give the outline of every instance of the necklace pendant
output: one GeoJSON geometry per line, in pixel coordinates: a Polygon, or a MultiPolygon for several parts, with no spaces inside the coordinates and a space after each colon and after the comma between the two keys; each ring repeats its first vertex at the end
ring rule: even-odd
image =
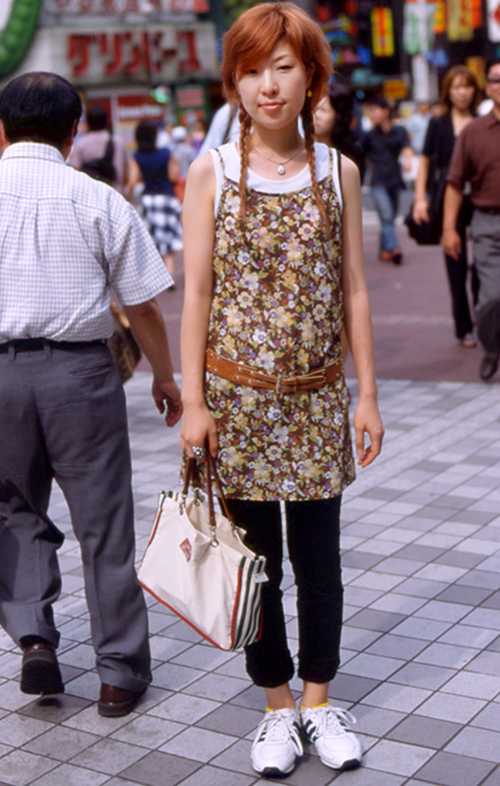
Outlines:
{"type": "Polygon", "coordinates": [[[284,175],[286,171],[284,166],[281,163],[277,168],[277,173],[280,175],[284,175]]]}

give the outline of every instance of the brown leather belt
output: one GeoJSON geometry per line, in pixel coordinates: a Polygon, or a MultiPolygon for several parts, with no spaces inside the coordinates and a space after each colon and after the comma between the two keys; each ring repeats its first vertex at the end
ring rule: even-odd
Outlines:
{"type": "Polygon", "coordinates": [[[338,379],[342,373],[342,363],[340,362],[321,367],[307,374],[286,377],[269,375],[247,365],[235,362],[216,354],[212,350],[207,350],[206,357],[206,370],[224,379],[246,386],[274,390],[278,393],[289,393],[313,389],[318,389],[338,379]]]}

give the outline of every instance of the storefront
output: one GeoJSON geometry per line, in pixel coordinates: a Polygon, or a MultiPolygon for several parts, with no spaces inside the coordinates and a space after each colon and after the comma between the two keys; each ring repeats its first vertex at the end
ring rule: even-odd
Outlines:
{"type": "Polygon", "coordinates": [[[217,77],[216,37],[214,25],[209,21],[200,20],[197,15],[209,11],[208,0],[44,0],[35,34],[21,64],[9,77],[32,70],[52,71],[65,77],[81,90],[85,100],[91,103],[97,100],[107,107],[114,129],[131,143],[135,124],[142,119],[165,120],[175,123],[192,124],[196,118],[207,116],[207,84],[217,77]]]}

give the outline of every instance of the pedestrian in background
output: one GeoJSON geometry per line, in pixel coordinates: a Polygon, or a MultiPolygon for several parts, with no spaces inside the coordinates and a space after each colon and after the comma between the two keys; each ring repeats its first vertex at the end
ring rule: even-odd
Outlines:
{"type": "Polygon", "coordinates": [[[415,154],[419,156],[423,151],[424,141],[431,116],[430,111],[429,102],[425,101],[419,101],[415,110],[409,117],[406,123],[406,127],[408,132],[412,148],[415,154]]]}
{"type": "MultiPolygon", "coordinates": [[[[449,69],[445,75],[441,88],[441,104],[447,108],[444,114],[430,120],[416,177],[413,217],[417,224],[429,220],[429,194],[435,211],[441,216],[448,172],[456,138],[473,119],[475,109],[479,100],[479,90],[475,76],[469,69],[462,65],[457,65],[449,69]]],[[[464,194],[458,215],[456,229],[460,237],[460,252],[457,258],[445,253],[445,262],[452,302],[452,310],[456,337],[464,348],[472,348],[476,346],[473,334],[473,322],[467,292],[467,276],[468,272],[466,230],[471,218],[472,206],[469,194],[464,194]]],[[[477,299],[479,283],[475,267],[472,264],[471,273],[472,300],[475,305],[477,299]]]]}
{"type": "Polygon", "coordinates": [[[187,174],[190,165],[196,156],[195,150],[190,141],[186,127],[178,126],[172,130],[172,153],[179,165],[179,175],[174,185],[174,191],[175,195],[182,205],[184,197],[187,174]]]}
{"type": "Polygon", "coordinates": [[[168,148],[156,148],[157,127],[154,122],[143,120],[136,126],[135,137],[137,148],[131,161],[129,181],[127,185],[129,196],[137,184],[142,180],[144,184],[141,200],[144,220],[167,267],[169,273],[174,280],[175,264],[175,252],[182,250],[181,205],[174,192],[174,185],[178,180],[180,172],[178,161],[168,148]]]}
{"type": "Polygon", "coordinates": [[[356,165],[324,145],[314,143],[313,111],[326,89],[331,70],[331,51],[318,26],[298,6],[286,2],[257,5],[240,16],[224,39],[222,72],[228,99],[239,108],[240,138],[195,161],[189,170],[184,209],[186,287],[181,332],[184,414],[181,436],[183,448],[192,458],[208,440],[229,506],[250,548],[266,557],[261,640],[245,648],[248,674],[265,690],[268,708],[255,737],[251,755],[254,769],[266,777],[288,775],[303,752],[300,726],[327,766],[340,770],[360,765],[361,745],[347,725],[349,715],[328,703],[329,683],[338,669],[342,610],[339,531],[340,495],[354,475],[345,382],[342,373],[341,331],[344,321],[360,385],[360,397],[354,418],[358,464],[367,467],[380,452],[383,431],[377,405],[370,313],[363,267],[360,181],[356,165]],[[285,504],[289,553],[297,585],[299,624],[299,676],[304,682],[301,710],[297,709],[289,684],[295,669],[287,643],[281,588],[283,551],[280,500],[285,504]],[[305,137],[298,131],[301,114],[305,137]],[[365,447],[365,433],[372,443],[365,447]]]}
{"type": "Polygon", "coordinates": [[[119,135],[111,134],[109,127],[109,119],[105,108],[99,104],[91,104],[86,111],[87,133],[75,141],[68,161],[74,168],[81,170],[91,162],[97,165],[96,170],[98,170],[98,162],[104,158],[109,157],[112,167],[110,176],[98,178],[110,184],[120,193],[124,194],[128,173],[128,158],[124,141],[119,135]]]}
{"type": "Polygon", "coordinates": [[[137,340],[153,369],[152,395],[160,412],[167,406],[166,425],[173,426],[183,413],[179,390],[174,380],[165,325],[155,298],[172,281],[148,233],[133,207],[113,189],[65,165],[82,109],[79,93],[70,83],[55,74],[36,72],[22,75],[5,86],[0,97],[0,140],[4,151],[0,164],[0,513],[0,624],[22,649],[21,690],[29,694],[55,694],[65,691],[56,655],[60,635],[55,624],[53,607],[62,589],[57,553],[65,538],[47,515],[53,479],[57,480],[69,507],[72,525],[80,545],[91,633],[101,685],[98,712],[106,717],[130,714],[151,680],[147,611],[134,568],[135,551],[131,467],[124,392],[105,340],[111,336],[110,287],[117,293],[137,340]]]}
{"type": "Polygon", "coordinates": [[[367,102],[368,115],[373,128],[365,134],[363,140],[363,152],[371,165],[371,194],[381,225],[379,258],[383,261],[391,261],[398,266],[402,261],[402,254],[396,234],[395,224],[398,208],[400,191],[405,188],[399,160],[402,153],[404,159],[403,168],[407,171],[411,171],[412,150],[407,132],[403,127],[392,122],[390,106],[385,99],[374,97],[367,102]]]}
{"type": "Polygon", "coordinates": [[[475,118],[466,125],[456,141],[447,179],[444,204],[443,237],[442,241],[445,254],[458,261],[463,249],[463,240],[457,228],[457,222],[463,201],[463,192],[466,184],[470,182],[471,198],[474,209],[471,224],[471,231],[474,247],[474,259],[479,281],[479,290],[476,311],[477,333],[485,352],[480,368],[480,377],[484,380],[491,378],[497,371],[500,353],[500,121],[500,58],[490,63],[487,69],[486,94],[493,102],[493,108],[489,114],[475,118]]]}
{"type": "Polygon", "coordinates": [[[314,113],[314,131],[316,141],[323,143],[338,150],[350,159],[359,167],[361,183],[364,178],[364,168],[363,151],[360,137],[357,131],[357,120],[354,110],[354,97],[350,91],[342,85],[334,83],[329,86],[327,95],[319,102],[314,113]]]}

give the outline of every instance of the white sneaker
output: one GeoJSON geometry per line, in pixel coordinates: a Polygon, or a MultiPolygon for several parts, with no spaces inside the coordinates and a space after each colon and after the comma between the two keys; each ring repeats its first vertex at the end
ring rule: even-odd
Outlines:
{"type": "Polygon", "coordinates": [[[303,756],[303,748],[300,736],[300,712],[295,709],[268,710],[258,727],[256,737],[251,750],[252,767],[265,777],[280,777],[290,774],[295,766],[297,756],[303,756]]]}
{"type": "Polygon", "coordinates": [[[356,722],[353,715],[339,708],[328,705],[323,707],[302,709],[301,714],[303,729],[308,739],[315,744],[316,749],[322,762],[326,765],[338,770],[352,769],[360,765],[362,756],[362,749],[359,741],[347,724],[356,722]]]}

